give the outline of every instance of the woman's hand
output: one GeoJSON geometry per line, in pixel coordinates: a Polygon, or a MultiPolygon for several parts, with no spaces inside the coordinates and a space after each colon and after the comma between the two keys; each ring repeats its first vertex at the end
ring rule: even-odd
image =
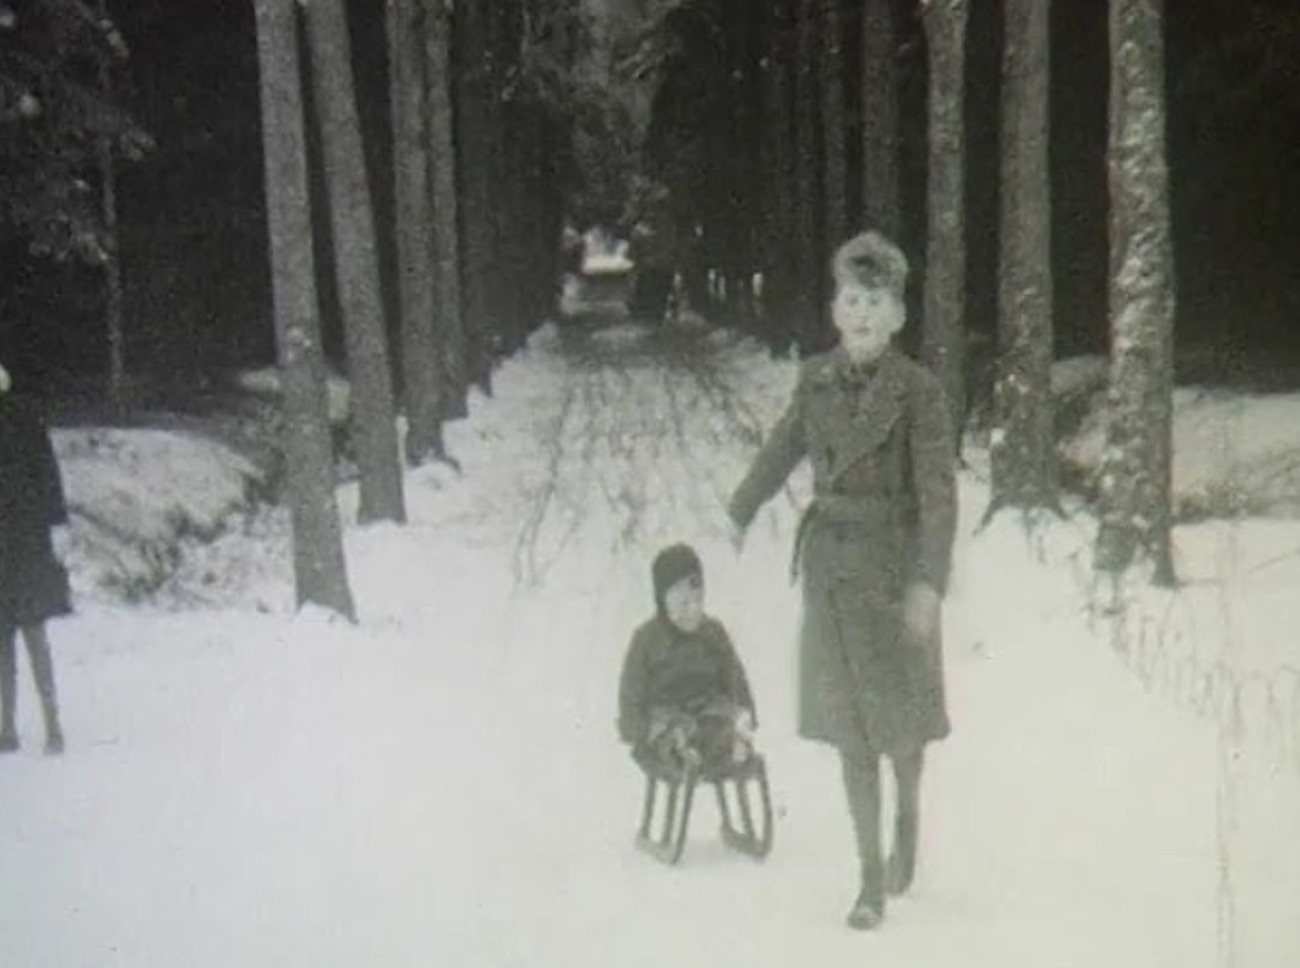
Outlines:
{"type": "Polygon", "coordinates": [[[727,522],[729,540],[734,552],[738,555],[742,553],[745,541],[746,529],[728,515],[727,522]]]}
{"type": "Polygon", "coordinates": [[[913,582],[907,586],[904,594],[903,609],[903,621],[906,630],[916,644],[927,645],[935,640],[938,633],[941,614],[941,602],[938,592],[926,582],[913,582]]]}

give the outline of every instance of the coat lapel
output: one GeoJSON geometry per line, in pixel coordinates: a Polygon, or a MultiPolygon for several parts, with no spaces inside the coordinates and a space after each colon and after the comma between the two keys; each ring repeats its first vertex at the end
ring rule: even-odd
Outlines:
{"type": "Polygon", "coordinates": [[[815,376],[820,391],[836,401],[826,409],[830,412],[822,430],[828,437],[824,451],[829,456],[823,468],[827,485],[832,485],[845,471],[880,448],[888,438],[903,409],[905,388],[900,360],[891,348],[880,359],[876,372],[864,386],[856,388],[852,386],[847,355],[840,349],[830,354],[815,376]]]}

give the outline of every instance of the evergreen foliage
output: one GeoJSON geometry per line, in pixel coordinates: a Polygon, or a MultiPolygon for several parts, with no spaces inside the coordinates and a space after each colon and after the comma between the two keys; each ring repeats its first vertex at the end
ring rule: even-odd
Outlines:
{"type": "Polygon", "coordinates": [[[101,146],[107,145],[114,156],[138,160],[151,146],[150,138],[119,105],[104,99],[99,86],[102,64],[122,62],[129,56],[126,42],[111,20],[101,17],[81,0],[0,0],[0,234],[25,239],[35,252],[61,259],[76,258],[96,265],[106,260],[110,242],[105,236],[92,175],[101,146]]]}

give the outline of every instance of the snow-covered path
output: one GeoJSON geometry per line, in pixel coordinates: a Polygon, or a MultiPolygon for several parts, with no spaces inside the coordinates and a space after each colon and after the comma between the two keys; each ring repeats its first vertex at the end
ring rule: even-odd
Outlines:
{"type": "MultiPolygon", "coordinates": [[[[60,762],[42,759],[28,691],[19,717],[29,748],[0,762],[0,966],[131,966],[730,966],[841,965],[1063,968],[1217,965],[1215,750],[1212,732],[1152,698],[1082,630],[1076,584],[1066,568],[1031,570],[1013,531],[970,538],[982,489],[966,479],[957,581],[946,619],[954,737],[934,750],[926,779],[921,867],[915,893],[892,907],[884,931],[863,937],[842,926],[857,867],[833,755],[793,738],[792,678],[796,596],[788,581],[789,540],[803,481],[762,515],[740,560],[723,543],[722,500],[783,401],[791,370],[718,336],[679,334],[666,344],[628,327],[583,336],[547,330],[497,375],[497,394],[448,434],[464,475],[430,467],[409,478],[410,527],[351,529],[347,550],[361,624],[247,611],[157,613],[92,606],[55,628],[70,750],[60,762]],[[775,851],[763,865],[728,853],[716,840],[712,804],[700,801],[683,865],[665,869],[631,846],[642,781],[613,736],[615,683],[628,633],[650,608],[648,560],[663,541],[692,540],[707,564],[709,608],[731,627],[755,685],[778,813],[775,851]]],[[[286,588],[272,582],[262,598],[282,601],[286,588]]]]}

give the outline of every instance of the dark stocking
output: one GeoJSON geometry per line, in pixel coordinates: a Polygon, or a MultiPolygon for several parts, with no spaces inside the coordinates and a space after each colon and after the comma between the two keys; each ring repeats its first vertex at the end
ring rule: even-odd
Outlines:
{"type": "Polygon", "coordinates": [[[910,887],[914,875],[919,832],[919,812],[920,784],[923,765],[923,752],[917,752],[892,758],[898,796],[894,840],[890,858],[887,885],[889,893],[902,894],[910,887]]]}
{"type": "Polygon", "coordinates": [[[47,752],[61,752],[63,743],[53,668],[48,637],[43,624],[38,623],[24,627],[23,636],[27,646],[31,666],[43,713],[47,743],[47,752]]]}

